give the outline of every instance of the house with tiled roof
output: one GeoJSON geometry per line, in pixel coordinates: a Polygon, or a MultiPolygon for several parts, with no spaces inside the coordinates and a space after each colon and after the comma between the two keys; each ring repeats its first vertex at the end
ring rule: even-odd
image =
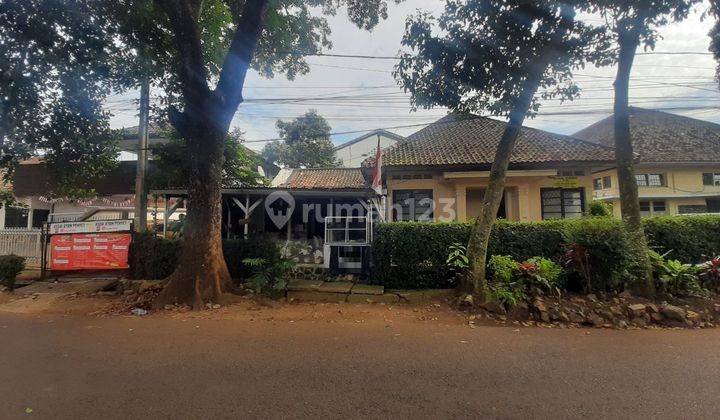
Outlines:
{"type": "MultiPolygon", "coordinates": [[[[467,221],[479,216],[496,149],[506,127],[505,122],[491,118],[464,114],[450,114],[386,148],[382,147],[382,194],[378,195],[371,187],[373,169],[377,166],[372,152],[359,168],[298,168],[281,170],[269,186],[226,187],[222,190],[224,232],[230,235],[274,237],[300,251],[293,256],[301,263],[315,263],[338,269],[361,269],[372,241],[372,224],[376,220],[409,221],[467,221]]],[[[523,221],[581,217],[592,199],[613,200],[615,157],[612,141],[612,121],[604,120],[572,136],[562,135],[527,127],[522,128],[510,160],[505,192],[498,216],[505,219],[523,221]]],[[[705,212],[711,210],[711,203],[720,193],[720,126],[677,116],[634,110],[631,121],[639,168],[638,182],[649,184],[641,187],[641,197],[651,197],[651,208],[660,209],[655,197],[663,197],[668,214],[689,206],[705,212]],[[657,182],[656,174],[662,174],[659,186],[648,186],[657,182]]],[[[183,197],[184,191],[153,191],[164,197],[183,197]]]]}
{"type": "MultiPolygon", "coordinates": [[[[473,115],[451,114],[417,132],[383,152],[383,166],[387,196],[387,217],[393,220],[465,221],[479,215],[494,156],[506,123],[495,119],[473,115]]],[[[506,219],[527,221],[556,218],[569,218],[580,217],[592,195],[592,173],[613,166],[614,154],[613,148],[572,137],[561,135],[523,126],[510,161],[506,190],[498,216],[506,219]]],[[[368,168],[374,166],[374,159],[369,159],[363,164],[368,168]]]]}
{"type": "MultiPolygon", "coordinates": [[[[720,213],[720,125],[709,122],[664,112],[631,107],[630,124],[633,148],[638,157],[635,168],[639,193],[641,212],[646,215],[710,213],[720,213]]],[[[593,197],[613,204],[614,211],[620,216],[619,194],[616,170],[610,169],[593,173],[593,197]]],[[[574,134],[575,137],[611,148],[614,142],[613,116],[610,116],[574,134]]]]}

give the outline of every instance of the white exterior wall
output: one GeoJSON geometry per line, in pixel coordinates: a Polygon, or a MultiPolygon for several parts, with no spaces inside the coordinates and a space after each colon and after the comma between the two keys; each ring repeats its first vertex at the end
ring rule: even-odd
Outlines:
{"type": "MultiPolygon", "coordinates": [[[[369,157],[374,156],[377,147],[378,139],[377,135],[373,135],[358,142],[342,146],[336,150],[336,157],[340,160],[343,167],[360,167],[362,162],[369,157]]],[[[381,148],[384,149],[393,145],[398,141],[396,139],[380,134],[380,140],[381,148]]]]}

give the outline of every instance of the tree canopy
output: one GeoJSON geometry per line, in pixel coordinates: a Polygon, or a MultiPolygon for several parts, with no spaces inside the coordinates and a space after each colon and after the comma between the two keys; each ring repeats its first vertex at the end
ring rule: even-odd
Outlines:
{"type": "Polygon", "coordinates": [[[572,79],[572,70],[580,68],[589,62],[601,65],[607,61],[609,44],[601,30],[589,27],[577,20],[570,19],[571,26],[559,45],[552,45],[551,38],[562,23],[561,9],[564,4],[572,10],[573,2],[543,1],[483,1],[449,0],[441,17],[435,17],[426,12],[420,12],[408,19],[402,44],[412,51],[401,54],[401,59],[395,70],[395,75],[405,90],[411,92],[414,107],[430,108],[436,106],[444,106],[460,111],[498,115],[508,115],[517,105],[521,98],[524,83],[531,75],[536,73],[544,55],[548,54],[548,47],[561,50],[541,71],[539,86],[541,97],[533,97],[528,111],[537,111],[540,98],[558,97],[562,99],[572,99],[580,92],[572,79]]]}
{"type": "Polygon", "coordinates": [[[15,163],[40,153],[53,174],[54,184],[58,186],[57,194],[73,193],[75,181],[96,178],[106,173],[115,165],[116,146],[108,122],[109,115],[102,107],[102,101],[117,83],[117,76],[108,59],[119,51],[112,41],[111,28],[100,21],[101,9],[98,2],[90,0],[60,1],[16,1],[0,2],[0,151],[6,176],[10,176],[15,163]]]}
{"type": "MultiPolygon", "coordinates": [[[[0,3],[0,150],[5,168],[11,170],[18,161],[40,153],[55,173],[66,182],[60,193],[72,191],[75,180],[102,176],[114,166],[116,136],[109,129],[110,115],[102,106],[109,94],[137,87],[142,79],[148,79],[153,87],[155,118],[167,121],[167,108],[184,109],[188,103],[187,76],[188,54],[178,48],[177,35],[197,34],[200,70],[196,75],[196,88],[220,83],[222,70],[236,55],[227,54],[252,0],[9,0],[0,3]],[[188,20],[179,25],[179,17],[188,20]]],[[[369,29],[387,16],[386,0],[353,1],[339,0],[278,0],[269,2],[260,35],[250,63],[251,68],[268,78],[282,73],[291,79],[310,70],[304,54],[314,54],[332,46],[327,18],[345,8],[350,20],[359,27],[369,29]]]]}
{"type": "MultiPolygon", "coordinates": [[[[168,138],[170,142],[152,147],[153,160],[149,178],[151,188],[186,188],[189,171],[187,167],[187,158],[188,150],[185,142],[173,129],[169,128],[164,131],[164,137],[168,138]]],[[[262,158],[243,145],[243,133],[236,129],[229,133],[225,142],[224,157],[222,173],[223,185],[236,187],[261,185],[269,181],[259,174],[256,168],[264,163],[262,158]]]]}
{"type": "Polygon", "coordinates": [[[290,168],[315,168],[337,166],[338,162],[335,156],[334,146],[330,139],[331,128],[327,121],[314,110],[311,110],[289,122],[279,120],[276,125],[282,141],[277,141],[267,144],[264,148],[262,154],[267,160],[290,168]]]}

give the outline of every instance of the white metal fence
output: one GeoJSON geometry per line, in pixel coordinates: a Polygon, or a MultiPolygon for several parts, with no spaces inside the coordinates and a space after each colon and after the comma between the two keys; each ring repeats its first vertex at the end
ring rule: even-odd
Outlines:
{"type": "Polygon", "coordinates": [[[0,230],[0,255],[5,255],[14,254],[26,258],[26,266],[31,267],[40,267],[41,263],[42,247],[42,237],[40,229],[9,228],[0,230]]]}

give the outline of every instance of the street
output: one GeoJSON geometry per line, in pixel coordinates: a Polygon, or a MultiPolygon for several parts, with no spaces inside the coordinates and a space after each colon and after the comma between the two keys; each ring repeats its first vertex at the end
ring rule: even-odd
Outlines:
{"type": "Polygon", "coordinates": [[[13,314],[0,312],[0,341],[3,353],[0,368],[0,417],[4,419],[35,418],[386,418],[579,418],[718,418],[720,414],[717,392],[720,387],[720,330],[655,330],[621,331],[593,329],[556,329],[483,326],[472,328],[459,322],[428,321],[406,318],[386,319],[372,312],[362,319],[319,320],[271,318],[216,319],[203,316],[96,317],[43,314],[13,314]]]}

